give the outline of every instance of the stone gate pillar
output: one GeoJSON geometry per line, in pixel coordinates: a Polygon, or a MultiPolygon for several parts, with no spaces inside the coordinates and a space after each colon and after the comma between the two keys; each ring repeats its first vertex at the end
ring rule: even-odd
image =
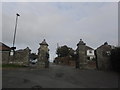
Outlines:
{"type": "Polygon", "coordinates": [[[87,52],[86,51],[86,43],[83,42],[81,38],[79,42],[77,45],[77,50],[78,56],[78,60],[77,60],[79,64],[80,68],[85,68],[86,64],[87,64],[86,61],[87,52]]]}
{"type": "Polygon", "coordinates": [[[45,40],[45,38],[42,42],[41,44],[40,42],[40,48],[38,50],[38,67],[48,68],[49,66],[49,52],[48,45],[45,40]]]}
{"type": "Polygon", "coordinates": [[[112,48],[110,44],[109,46],[107,42],[105,42],[105,43],[96,49],[97,65],[97,69],[100,70],[110,70],[111,69],[111,65],[110,56],[112,48]]]}

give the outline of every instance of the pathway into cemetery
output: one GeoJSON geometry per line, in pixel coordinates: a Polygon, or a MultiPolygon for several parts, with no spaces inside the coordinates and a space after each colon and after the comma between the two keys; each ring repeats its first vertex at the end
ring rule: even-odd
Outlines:
{"type": "Polygon", "coordinates": [[[41,69],[29,68],[13,69],[9,70],[7,69],[3,69],[3,77],[2,79],[3,83],[3,88],[37,88],[35,87],[44,88],[117,88],[118,86],[118,74],[114,72],[108,72],[93,70],[82,70],[76,69],[73,67],[65,66],[50,64],[50,68],[46,69],[45,68],[41,69]]]}

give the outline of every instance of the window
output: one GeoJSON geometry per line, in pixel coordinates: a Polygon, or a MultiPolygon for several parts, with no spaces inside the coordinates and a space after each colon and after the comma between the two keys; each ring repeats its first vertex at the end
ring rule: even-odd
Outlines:
{"type": "Polygon", "coordinates": [[[89,53],[92,53],[92,50],[89,50],[89,53]]]}
{"type": "Polygon", "coordinates": [[[14,55],[14,51],[12,50],[11,49],[10,56],[13,56],[14,55]]]}
{"type": "Polygon", "coordinates": [[[106,51],[106,53],[109,57],[111,53],[110,51],[106,51]]]}

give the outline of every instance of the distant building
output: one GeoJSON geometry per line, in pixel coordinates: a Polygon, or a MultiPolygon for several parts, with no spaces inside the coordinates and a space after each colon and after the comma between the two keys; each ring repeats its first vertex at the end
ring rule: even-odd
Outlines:
{"type": "Polygon", "coordinates": [[[112,48],[110,44],[109,46],[107,42],[105,42],[105,43],[96,49],[95,51],[97,62],[96,61],[97,65],[96,63],[98,69],[101,70],[109,70],[111,67],[110,56],[112,48]]]}
{"type": "Polygon", "coordinates": [[[49,64],[49,54],[48,43],[47,45],[45,38],[42,42],[41,44],[40,42],[40,48],[38,50],[38,65],[42,67],[48,68],[49,64]]]}
{"type": "Polygon", "coordinates": [[[88,46],[86,46],[87,56],[87,60],[93,60],[95,58],[94,49],[88,46]]]}

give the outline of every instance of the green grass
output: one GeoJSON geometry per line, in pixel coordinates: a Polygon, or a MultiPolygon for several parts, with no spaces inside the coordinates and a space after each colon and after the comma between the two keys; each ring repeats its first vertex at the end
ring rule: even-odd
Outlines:
{"type": "Polygon", "coordinates": [[[0,69],[2,66],[2,64],[0,64],[0,69]]]}
{"type": "Polygon", "coordinates": [[[4,64],[3,63],[2,68],[20,68],[25,67],[23,65],[11,64],[4,64]]]}

